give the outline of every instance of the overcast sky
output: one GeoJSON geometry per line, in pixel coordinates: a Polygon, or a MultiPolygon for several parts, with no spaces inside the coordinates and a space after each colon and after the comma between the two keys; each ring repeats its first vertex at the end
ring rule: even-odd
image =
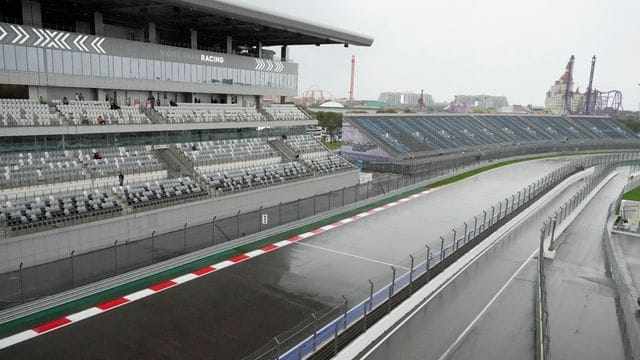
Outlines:
{"type": "Polygon", "coordinates": [[[355,97],[359,99],[376,99],[381,91],[417,91],[423,89],[438,101],[451,101],[454,94],[476,94],[507,95],[510,104],[543,105],[546,91],[561,74],[571,54],[576,56],[574,79],[582,91],[587,87],[591,55],[598,56],[594,83],[596,88],[603,90],[617,89],[623,92],[624,109],[638,110],[640,97],[640,0],[439,0],[406,0],[398,1],[362,0],[243,0],[243,2],[292,16],[368,35],[375,39],[371,47],[345,47],[338,45],[292,47],[290,56],[300,67],[299,93],[315,84],[338,97],[346,97],[348,93],[350,59],[352,54],[356,55],[355,97]]]}

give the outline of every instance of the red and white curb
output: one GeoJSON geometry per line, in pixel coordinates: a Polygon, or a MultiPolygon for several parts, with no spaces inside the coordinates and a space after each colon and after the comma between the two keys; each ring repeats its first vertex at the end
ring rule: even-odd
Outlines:
{"type": "Polygon", "coordinates": [[[436,191],[443,187],[435,187],[355,215],[292,237],[282,241],[242,254],[233,257],[221,262],[205,267],[184,275],[154,285],[122,297],[116,298],[79,312],[56,319],[0,340],[0,350],[35,337],[69,325],[155,294],[233,265],[286,246],[290,244],[336,228],[354,221],[358,220],[436,191]]]}

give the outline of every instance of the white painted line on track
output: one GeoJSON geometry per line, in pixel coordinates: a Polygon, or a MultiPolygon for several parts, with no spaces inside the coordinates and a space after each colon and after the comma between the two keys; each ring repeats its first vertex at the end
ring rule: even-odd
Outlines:
{"type": "Polygon", "coordinates": [[[307,246],[309,247],[334,253],[359,259],[376,263],[403,269],[408,271],[409,268],[394,264],[389,263],[374,259],[353,254],[344,252],[323,247],[301,242],[297,242],[294,244],[307,246]]]}
{"type": "Polygon", "coordinates": [[[531,260],[535,256],[539,249],[535,249],[520,266],[510,277],[496,293],[492,298],[471,322],[456,339],[439,358],[439,360],[443,360],[449,358],[460,344],[469,332],[477,323],[486,312],[493,304],[497,299],[504,291],[513,280],[524,268],[531,260]]]}

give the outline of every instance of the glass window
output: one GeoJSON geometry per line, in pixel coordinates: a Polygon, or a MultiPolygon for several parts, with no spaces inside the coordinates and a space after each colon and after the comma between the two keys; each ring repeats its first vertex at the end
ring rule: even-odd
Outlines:
{"type": "Polygon", "coordinates": [[[92,54],[91,57],[91,75],[96,76],[100,76],[100,56],[96,54],[92,54]]]}
{"type": "Polygon", "coordinates": [[[154,61],[154,71],[152,79],[157,79],[157,80],[161,79],[162,75],[162,66],[161,61],[154,61]]]}
{"type": "Polygon", "coordinates": [[[140,75],[142,79],[153,79],[153,67],[152,62],[144,59],[140,59],[139,61],[140,69],[140,75]]]}
{"type": "Polygon", "coordinates": [[[179,65],[178,63],[172,62],[171,64],[172,68],[171,75],[171,80],[175,81],[179,81],[180,76],[179,65]]]}
{"type": "Polygon", "coordinates": [[[197,65],[197,71],[196,69],[197,77],[196,79],[198,83],[202,83],[203,81],[203,66],[201,65],[197,65]]]}
{"type": "Polygon", "coordinates": [[[178,81],[183,82],[185,81],[185,64],[179,63],[177,63],[178,69],[178,81]]]}
{"type": "Polygon", "coordinates": [[[131,72],[131,78],[138,79],[139,77],[139,60],[135,58],[131,58],[131,66],[130,64],[131,72]]]}
{"type": "Polygon", "coordinates": [[[171,80],[173,79],[172,74],[172,67],[171,62],[164,62],[164,80],[171,80]]]}
{"type": "MultiPolygon", "coordinates": [[[[37,49],[38,51],[38,68],[40,72],[45,72],[45,70],[44,63],[45,65],[44,58],[44,50],[42,49],[37,49]]],[[[0,57],[1,59],[1,55],[0,53],[0,57]]]]}
{"type": "Polygon", "coordinates": [[[62,51],[63,68],[63,72],[66,74],[73,74],[73,68],[72,53],[69,51],[62,51]]]}
{"type": "Polygon", "coordinates": [[[113,56],[108,56],[108,68],[109,76],[112,77],[114,76],[114,65],[113,56]]]}
{"type": "Polygon", "coordinates": [[[118,78],[122,77],[122,58],[118,56],[113,56],[113,76],[118,78]]]}
{"type": "Polygon", "coordinates": [[[104,77],[109,76],[109,56],[107,55],[100,55],[100,76],[104,77]]]}
{"type": "Polygon", "coordinates": [[[46,51],[47,57],[47,72],[52,73],[54,72],[53,59],[53,53],[51,49],[47,49],[46,51]]]}
{"type": "Polygon", "coordinates": [[[2,46],[0,46],[0,69],[4,69],[5,68],[4,53],[4,47],[2,46]]]}
{"type": "Polygon", "coordinates": [[[4,49],[4,54],[5,68],[8,70],[16,70],[15,48],[15,46],[11,45],[3,45],[4,49]]]}
{"type": "Polygon", "coordinates": [[[191,82],[191,65],[189,64],[185,64],[184,68],[185,76],[184,74],[185,82],[191,82]]]}
{"type": "Polygon", "coordinates": [[[27,64],[26,47],[21,46],[17,46],[16,49],[16,60],[17,70],[22,71],[26,71],[27,69],[27,64]]]}
{"type": "Polygon", "coordinates": [[[92,67],[91,69],[92,62],[92,58],[91,54],[82,54],[82,72],[84,76],[90,76],[92,72],[92,67]]]}
{"type": "Polygon", "coordinates": [[[212,82],[212,68],[209,66],[205,66],[205,72],[204,81],[208,83],[211,82],[212,82]]]}
{"type": "Polygon", "coordinates": [[[32,72],[36,72],[39,70],[38,65],[38,49],[36,48],[31,47],[27,48],[27,55],[28,71],[32,72]]]}
{"type": "Polygon", "coordinates": [[[82,54],[78,52],[73,52],[72,54],[71,52],[72,60],[72,73],[75,75],[82,75],[82,54]]]}
{"type": "Polygon", "coordinates": [[[131,78],[131,63],[130,58],[126,57],[123,57],[122,60],[122,77],[127,79],[131,78]]]}
{"type": "Polygon", "coordinates": [[[63,73],[63,69],[62,52],[58,50],[53,50],[53,62],[54,72],[57,73],[63,73]]]}
{"type": "Polygon", "coordinates": [[[193,64],[191,64],[191,81],[189,82],[196,83],[197,81],[197,65],[193,64]]]}

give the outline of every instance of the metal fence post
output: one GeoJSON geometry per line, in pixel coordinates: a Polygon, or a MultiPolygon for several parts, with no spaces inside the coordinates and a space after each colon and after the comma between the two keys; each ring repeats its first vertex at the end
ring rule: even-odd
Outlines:
{"type": "Polygon", "coordinates": [[[426,257],[426,270],[424,271],[428,271],[429,269],[430,255],[431,257],[430,249],[429,245],[425,245],[427,250],[426,257]]]}
{"type": "Polygon", "coordinates": [[[331,200],[332,190],[329,190],[328,195],[328,209],[330,212],[331,208],[331,200]]]}
{"type": "Polygon", "coordinates": [[[414,293],[413,292],[413,280],[414,262],[414,257],[411,255],[409,255],[411,261],[409,278],[410,286],[410,294],[414,293]]]}
{"type": "Polygon", "coordinates": [[[212,219],[212,245],[215,245],[215,221],[217,217],[215,215],[212,219]]]}
{"type": "Polygon", "coordinates": [[[239,210],[236,215],[237,225],[236,239],[240,237],[240,213],[241,211],[239,210]]]}
{"type": "Polygon", "coordinates": [[[478,220],[477,216],[474,216],[474,233],[473,237],[475,238],[477,235],[477,226],[478,220]]]}
{"type": "Polygon", "coordinates": [[[344,207],[345,203],[345,191],[346,187],[343,187],[342,192],[342,205],[340,206],[344,207]]]}
{"type": "Polygon", "coordinates": [[[313,315],[311,315],[314,321],[314,325],[313,342],[313,351],[316,351],[317,347],[317,341],[318,323],[318,319],[314,313],[311,314],[313,315]]]}
{"type": "Polygon", "coordinates": [[[506,198],[505,201],[506,201],[505,208],[505,217],[508,214],[509,202],[508,200],[510,199],[506,198]]]}
{"type": "Polygon", "coordinates": [[[19,265],[19,271],[20,285],[21,299],[21,303],[24,303],[24,294],[23,275],[23,263],[22,261],[19,265]]]}
{"type": "Polygon", "coordinates": [[[464,222],[464,235],[465,233],[464,239],[464,243],[466,243],[468,238],[468,226],[466,222],[464,222]]]}
{"type": "Polygon", "coordinates": [[[391,295],[392,297],[395,291],[396,270],[397,269],[393,266],[390,266],[390,267],[392,271],[392,280],[390,289],[391,293],[391,295]]]}
{"type": "Polygon", "coordinates": [[[263,206],[260,206],[258,212],[259,228],[259,232],[263,231],[262,230],[262,212],[263,206]]]}
{"type": "Polygon", "coordinates": [[[490,224],[489,224],[490,226],[493,225],[495,212],[495,207],[493,206],[491,206],[492,210],[491,218],[490,220],[490,224]]]}
{"type": "Polygon", "coordinates": [[[281,350],[281,344],[279,340],[278,341],[277,337],[278,336],[274,337],[274,340],[276,344],[276,355],[275,359],[279,359],[281,350]]]}
{"type": "Polygon", "coordinates": [[[549,251],[554,251],[554,239],[555,231],[557,220],[557,212],[553,219],[551,235],[551,240],[550,242],[549,251]]]}
{"type": "Polygon", "coordinates": [[[156,230],[155,229],[152,233],[151,240],[151,262],[154,263],[155,257],[154,255],[155,251],[154,252],[155,246],[155,234],[156,230]]]}
{"type": "Polygon", "coordinates": [[[368,280],[368,281],[370,285],[370,289],[369,304],[369,308],[371,311],[373,304],[373,299],[374,287],[374,283],[370,280],[368,280]]]}
{"type": "Polygon", "coordinates": [[[187,245],[187,240],[186,233],[187,223],[186,221],[183,227],[183,253],[186,253],[187,245]]]}
{"type": "Polygon", "coordinates": [[[483,210],[484,217],[483,221],[482,230],[483,232],[486,228],[486,222],[487,214],[486,210],[483,210]]]}
{"type": "Polygon", "coordinates": [[[441,248],[440,257],[442,261],[444,258],[444,239],[441,235],[440,237],[441,241],[441,248]]]}
{"type": "Polygon", "coordinates": [[[453,237],[452,250],[457,250],[457,233],[455,229],[452,229],[453,233],[453,237]]]}
{"type": "Polygon", "coordinates": [[[317,194],[314,194],[313,201],[313,214],[315,217],[316,213],[316,198],[317,194]]]}
{"type": "Polygon", "coordinates": [[[118,272],[117,259],[117,246],[118,240],[115,240],[114,243],[114,266],[115,274],[119,273],[118,272]]]}
{"type": "Polygon", "coordinates": [[[297,212],[297,218],[295,219],[299,220],[300,218],[300,198],[298,198],[296,203],[297,205],[296,204],[297,212]]]}
{"type": "Polygon", "coordinates": [[[278,206],[278,216],[279,214],[278,218],[279,220],[278,225],[281,225],[282,223],[281,216],[282,202],[280,202],[278,206]]]}
{"type": "Polygon", "coordinates": [[[75,250],[72,250],[70,254],[71,270],[71,276],[72,288],[75,288],[75,283],[74,264],[74,256],[75,250]]]}

